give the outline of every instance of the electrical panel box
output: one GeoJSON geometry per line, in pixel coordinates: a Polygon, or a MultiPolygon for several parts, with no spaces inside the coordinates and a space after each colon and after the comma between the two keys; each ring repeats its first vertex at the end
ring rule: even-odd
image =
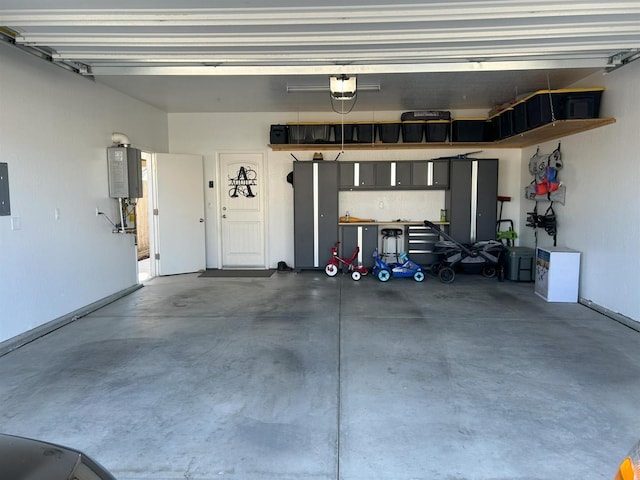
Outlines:
{"type": "Polygon", "coordinates": [[[107,150],[108,164],[109,188],[109,196],[112,198],[139,198],[143,197],[142,176],[141,151],[131,147],[109,147],[107,150]]]}
{"type": "Polygon", "coordinates": [[[7,216],[11,214],[10,205],[9,187],[8,172],[8,163],[0,163],[0,216],[7,216]]]}

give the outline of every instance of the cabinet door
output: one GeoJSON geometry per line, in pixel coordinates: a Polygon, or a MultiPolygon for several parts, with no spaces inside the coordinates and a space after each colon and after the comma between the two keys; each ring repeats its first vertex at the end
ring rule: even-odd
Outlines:
{"type": "Polygon", "coordinates": [[[410,162],[412,173],[412,180],[411,185],[418,187],[427,187],[429,178],[428,171],[428,162],[424,161],[414,161],[410,162]]]}
{"type": "Polygon", "coordinates": [[[392,169],[395,168],[395,186],[400,188],[404,187],[408,187],[412,185],[412,162],[392,162],[392,169]]]}
{"type": "Polygon", "coordinates": [[[360,162],[355,164],[357,169],[358,169],[359,187],[374,187],[376,184],[376,163],[372,162],[360,162]]]}
{"type": "Polygon", "coordinates": [[[379,188],[388,189],[392,187],[391,180],[391,162],[357,162],[354,171],[357,171],[357,175],[359,180],[358,184],[360,188],[367,189],[375,189],[379,188]]]}
{"type": "Polygon", "coordinates": [[[373,252],[378,247],[378,231],[377,226],[341,226],[341,254],[342,258],[349,259],[353,254],[356,246],[361,247],[356,262],[370,268],[374,266],[373,252]]]}
{"type": "Polygon", "coordinates": [[[316,231],[317,241],[317,261],[314,266],[324,268],[331,255],[331,248],[338,239],[338,223],[339,219],[338,204],[338,166],[337,162],[321,162],[318,166],[317,215],[317,224],[318,230],[316,231]]]}
{"type": "Polygon", "coordinates": [[[449,160],[435,160],[431,162],[432,166],[432,187],[447,188],[449,185],[449,160]]]}
{"type": "Polygon", "coordinates": [[[375,186],[385,188],[387,189],[394,186],[391,182],[391,162],[375,162],[375,186]]]}
{"type": "Polygon", "coordinates": [[[476,241],[489,240],[495,240],[496,236],[497,208],[498,174],[498,160],[479,160],[477,168],[477,186],[476,231],[476,241]]]}
{"type": "Polygon", "coordinates": [[[313,177],[312,162],[294,162],[294,265],[296,269],[307,268],[313,266],[314,253],[314,220],[313,216],[314,206],[313,177]]]}
{"type": "Polygon", "coordinates": [[[331,248],[338,238],[338,162],[295,162],[294,167],[294,249],[295,266],[296,270],[311,268],[323,268],[331,254],[331,248]]]}
{"type": "Polygon", "coordinates": [[[450,165],[449,189],[445,193],[445,206],[450,224],[449,227],[449,235],[459,242],[465,244],[469,244],[471,237],[471,215],[472,193],[472,175],[471,162],[467,160],[451,160],[450,165]]]}
{"type": "Polygon", "coordinates": [[[339,185],[341,189],[349,189],[354,187],[354,162],[339,162],[339,185]]]}

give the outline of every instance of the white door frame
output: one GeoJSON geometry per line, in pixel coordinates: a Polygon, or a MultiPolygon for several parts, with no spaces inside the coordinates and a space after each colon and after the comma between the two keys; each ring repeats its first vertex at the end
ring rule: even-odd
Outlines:
{"type": "Polygon", "coordinates": [[[240,150],[236,151],[226,150],[216,152],[216,182],[218,186],[216,199],[217,205],[216,213],[217,247],[218,266],[221,270],[224,264],[223,253],[223,237],[222,214],[223,200],[222,195],[227,194],[227,183],[221,170],[220,156],[227,154],[244,154],[253,155],[258,154],[262,156],[262,173],[263,177],[262,186],[263,194],[258,196],[261,205],[263,230],[263,239],[262,239],[264,254],[264,263],[263,268],[267,269],[270,262],[269,256],[268,231],[268,223],[266,220],[268,217],[268,203],[266,200],[268,197],[268,182],[267,151],[263,150],[240,150]]]}

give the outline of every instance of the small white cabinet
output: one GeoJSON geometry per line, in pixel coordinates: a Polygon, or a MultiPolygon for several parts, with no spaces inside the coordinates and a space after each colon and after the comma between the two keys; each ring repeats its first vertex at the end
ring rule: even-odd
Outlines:
{"type": "Polygon", "coordinates": [[[578,299],[579,276],[580,264],[580,252],[564,247],[537,247],[536,255],[535,293],[549,302],[557,302],[576,303],[578,299]]]}

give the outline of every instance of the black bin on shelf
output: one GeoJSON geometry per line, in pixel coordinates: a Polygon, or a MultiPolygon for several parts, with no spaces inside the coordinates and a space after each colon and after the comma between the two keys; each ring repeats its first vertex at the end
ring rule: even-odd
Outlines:
{"type": "Polygon", "coordinates": [[[354,139],[354,131],[355,129],[353,124],[333,124],[334,139],[336,143],[351,143],[352,143],[354,139]],[[343,130],[344,132],[344,142],[343,141],[343,130]]]}
{"type": "Polygon", "coordinates": [[[602,94],[604,89],[584,91],[571,91],[562,96],[560,100],[560,119],[579,119],[598,118],[600,107],[602,94]]]}
{"type": "Polygon", "coordinates": [[[425,125],[425,136],[427,142],[446,142],[451,126],[451,122],[448,120],[428,120],[425,125]]]}
{"type": "Polygon", "coordinates": [[[298,124],[289,124],[289,144],[323,144],[330,143],[330,138],[331,132],[330,125],[322,123],[302,123],[298,124]]]}
{"type": "Polygon", "coordinates": [[[583,88],[577,89],[543,90],[535,93],[526,99],[527,127],[531,129],[551,122],[555,120],[598,118],[603,88],[583,88]]]}
{"type": "Polygon", "coordinates": [[[460,118],[451,120],[452,132],[452,142],[482,142],[487,140],[488,132],[487,124],[491,124],[484,118],[460,118]]]}
{"type": "Polygon", "coordinates": [[[498,141],[514,135],[514,110],[512,107],[508,107],[495,114],[488,119],[489,124],[488,129],[488,136],[485,138],[489,141],[498,141]]]}
{"type": "Polygon", "coordinates": [[[402,138],[404,143],[417,143],[422,142],[424,135],[425,121],[403,121],[402,124],[402,138]]]}
{"type": "Polygon", "coordinates": [[[399,140],[401,125],[401,123],[395,122],[381,122],[377,124],[378,136],[381,142],[386,143],[397,143],[399,140]]]}
{"type": "Polygon", "coordinates": [[[357,137],[357,141],[361,143],[375,143],[375,135],[376,131],[374,123],[356,123],[355,125],[357,137]]]}
{"type": "Polygon", "coordinates": [[[288,125],[270,125],[270,144],[286,144],[289,142],[288,135],[288,125]]]}
{"type": "Polygon", "coordinates": [[[506,138],[511,136],[515,134],[514,127],[514,108],[506,108],[499,114],[500,134],[500,139],[506,138]]]}
{"type": "Polygon", "coordinates": [[[513,105],[513,125],[514,133],[516,134],[524,132],[529,129],[527,122],[527,114],[526,101],[522,100],[513,105]]]}

